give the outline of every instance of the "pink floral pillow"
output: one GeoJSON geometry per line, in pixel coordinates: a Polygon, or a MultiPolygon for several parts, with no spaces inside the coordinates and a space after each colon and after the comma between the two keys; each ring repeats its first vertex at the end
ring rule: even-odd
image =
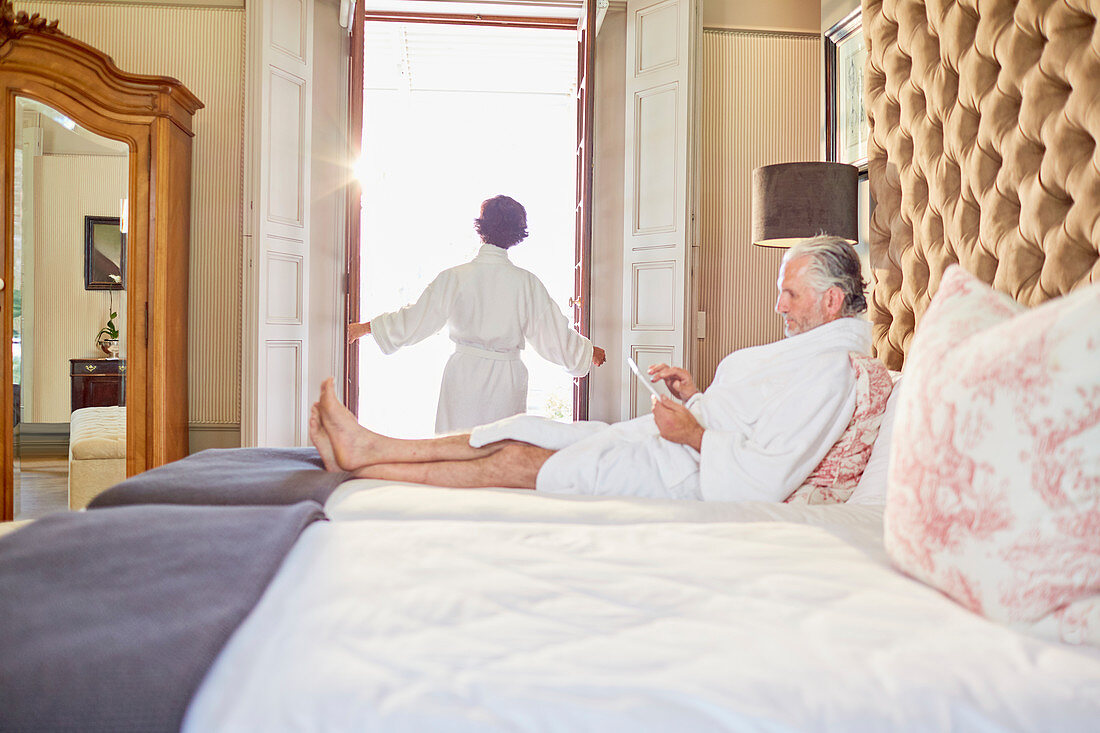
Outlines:
{"type": "Polygon", "coordinates": [[[945,272],[941,285],[915,334],[905,367],[906,388],[900,396],[893,437],[885,520],[885,547],[897,566],[979,614],[1049,638],[1100,645],[1100,283],[1029,310],[955,266],[945,272]]]}
{"type": "Polygon", "coordinates": [[[867,464],[880,427],[893,382],[885,365],[872,357],[852,352],[850,358],[855,373],[856,407],[852,418],[845,431],[806,480],[785,501],[789,503],[824,504],[845,502],[854,491],[867,464]]]}

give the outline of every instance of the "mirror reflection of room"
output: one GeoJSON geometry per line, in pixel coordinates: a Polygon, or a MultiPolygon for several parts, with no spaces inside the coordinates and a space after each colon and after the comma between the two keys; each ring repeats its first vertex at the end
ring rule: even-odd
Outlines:
{"type": "MultiPolygon", "coordinates": [[[[125,254],[128,184],[128,146],[86,130],[55,109],[29,98],[16,98],[15,256],[12,360],[14,389],[15,518],[32,518],[71,507],[68,490],[70,436],[82,419],[125,423],[126,325],[125,254]]],[[[109,473],[125,462],[105,460],[98,470],[109,473]]],[[[104,476],[111,484],[123,477],[104,476]]],[[[117,449],[125,452],[124,437],[117,449]]]]}

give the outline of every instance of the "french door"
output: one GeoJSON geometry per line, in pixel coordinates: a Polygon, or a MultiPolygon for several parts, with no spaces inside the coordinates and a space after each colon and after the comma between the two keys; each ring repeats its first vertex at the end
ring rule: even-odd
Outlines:
{"type": "MultiPolygon", "coordinates": [[[[367,20],[413,23],[439,23],[522,28],[576,29],[578,38],[577,67],[577,116],[574,293],[571,299],[573,327],[580,333],[588,337],[590,325],[589,297],[590,292],[592,155],[593,86],[595,43],[595,0],[585,0],[578,19],[430,14],[421,13],[365,12],[362,3],[356,3],[352,32],[349,101],[349,160],[358,160],[362,151],[364,55],[365,24],[367,20]]],[[[361,313],[360,238],[361,188],[356,180],[349,185],[347,267],[346,322],[356,322],[366,315],[361,313]]],[[[345,404],[356,413],[359,405],[359,357],[357,348],[345,346],[345,404]]],[[[588,377],[574,380],[573,399],[573,419],[586,419],[588,414],[588,377]]]]}

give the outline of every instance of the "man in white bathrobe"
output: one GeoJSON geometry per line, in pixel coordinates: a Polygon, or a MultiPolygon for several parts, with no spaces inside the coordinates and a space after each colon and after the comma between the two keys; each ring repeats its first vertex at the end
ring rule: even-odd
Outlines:
{"type": "Polygon", "coordinates": [[[870,323],[858,316],[866,310],[859,259],[849,243],[836,237],[819,236],[801,242],[786,252],[779,274],[776,310],[784,319],[786,340],[737,351],[723,359],[708,390],[700,393],[687,370],[661,364],[650,368],[652,381],[663,380],[676,399],[655,399],[653,414],[612,425],[596,422],[561,423],[522,415],[475,428],[470,434],[420,440],[393,439],[367,430],[337,401],[331,379],[326,381],[310,419],[310,435],[328,468],[352,471],[356,476],[458,487],[528,487],[547,492],[716,500],[783,501],[809,475],[848,426],[855,408],[855,382],[849,352],[868,353],[870,345],[870,323]]]}

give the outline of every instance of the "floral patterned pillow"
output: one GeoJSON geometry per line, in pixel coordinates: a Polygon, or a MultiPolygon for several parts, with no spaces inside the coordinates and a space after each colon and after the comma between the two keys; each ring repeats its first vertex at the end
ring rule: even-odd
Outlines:
{"type": "Polygon", "coordinates": [[[850,359],[855,373],[856,407],[852,418],[845,431],[806,480],[784,502],[789,503],[821,504],[841,503],[847,500],[857,486],[870,457],[883,417],[893,382],[885,365],[870,356],[851,352],[850,359]]]}
{"type": "Polygon", "coordinates": [[[1028,310],[954,265],[945,272],[941,285],[917,330],[908,355],[893,436],[885,521],[885,548],[898,567],[981,615],[1051,639],[1100,645],[1100,283],[1028,310]]]}

